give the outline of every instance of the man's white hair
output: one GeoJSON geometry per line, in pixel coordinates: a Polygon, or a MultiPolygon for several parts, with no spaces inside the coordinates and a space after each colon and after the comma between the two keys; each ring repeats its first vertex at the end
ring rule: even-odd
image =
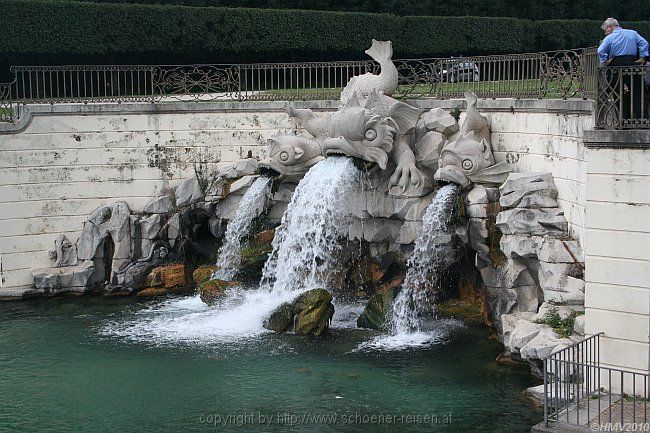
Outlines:
{"type": "Polygon", "coordinates": [[[602,23],[601,27],[603,30],[610,26],[613,27],[619,27],[619,25],[618,21],[614,18],[610,18],[612,17],[608,18],[602,23]]]}

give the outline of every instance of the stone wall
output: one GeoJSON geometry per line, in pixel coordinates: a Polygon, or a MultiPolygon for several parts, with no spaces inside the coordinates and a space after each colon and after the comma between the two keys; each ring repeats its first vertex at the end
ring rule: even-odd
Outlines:
{"type": "Polygon", "coordinates": [[[631,369],[647,373],[650,368],[650,254],[647,249],[650,242],[650,147],[650,131],[587,131],[585,139],[588,160],[586,210],[587,214],[585,263],[586,267],[586,315],[585,330],[588,334],[602,332],[601,343],[601,363],[610,367],[631,369]]]}
{"type": "MultiPolygon", "coordinates": [[[[141,210],[152,196],[194,175],[193,162],[219,160],[223,164],[250,155],[257,157],[264,148],[265,140],[281,128],[292,126],[281,102],[233,102],[195,103],[177,102],[154,104],[83,104],[29,106],[25,108],[20,122],[15,125],[0,124],[0,202],[0,254],[3,289],[32,285],[30,269],[51,266],[48,256],[58,235],[65,233],[73,244],[81,232],[82,226],[94,209],[122,199],[135,211],[141,210]]],[[[580,138],[582,128],[592,124],[591,103],[585,101],[528,100],[479,100],[479,109],[491,122],[495,155],[498,161],[508,160],[520,171],[548,171],[554,173],[560,207],[566,214],[571,233],[580,240],[584,229],[585,177],[585,157],[580,138]]],[[[425,108],[464,108],[464,100],[420,100],[412,102],[425,108]]],[[[336,101],[294,102],[295,107],[308,107],[334,111],[338,105],[336,101]]]]}

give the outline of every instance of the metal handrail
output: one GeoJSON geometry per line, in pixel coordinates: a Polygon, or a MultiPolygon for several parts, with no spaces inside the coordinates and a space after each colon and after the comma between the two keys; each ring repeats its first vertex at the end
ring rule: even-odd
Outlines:
{"type": "Polygon", "coordinates": [[[605,334],[600,332],[553,353],[543,360],[544,376],[544,420],[547,427],[552,420],[578,426],[589,424],[600,429],[605,421],[611,426],[613,422],[624,424],[641,422],[650,423],[648,416],[649,377],[648,373],[641,373],[615,368],[600,366],[600,337],[605,334]],[[631,406],[631,416],[625,409],[631,406]],[[642,409],[642,418],[637,412],[642,409]],[[643,390],[639,392],[641,381],[643,390]]]}
{"type": "Polygon", "coordinates": [[[596,128],[603,129],[643,129],[650,128],[650,82],[646,83],[650,75],[650,66],[605,66],[597,68],[598,94],[596,101],[596,128]]]}
{"type": "MultiPolygon", "coordinates": [[[[23,104],[85,102],[154,102],[172,100],[253,100],[338,99],[342,90],[352,77],[370,72],[379,74],[380,66],[374,61],[337,61],[328,62],[183,65],[76,65],[54,66],[14,66],[10,70],[14,76],[11,95],[14,102],[23,104]]],[[[507,97],[588,97],[591,91],[586,84],[587,59],[595,56],[595,48],[582,49],[535,53],[444,58],[400,59],[394,61],[399,73],[399,84],[395,96],[399,98],[449,98],[461,96],[468,90],[472,90],[480,97],[496,98],[507,97]]]]}

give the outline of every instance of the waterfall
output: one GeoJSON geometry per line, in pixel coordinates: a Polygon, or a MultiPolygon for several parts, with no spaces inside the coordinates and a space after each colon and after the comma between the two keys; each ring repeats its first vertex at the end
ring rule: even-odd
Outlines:
{"type": "Polygon", "coordinates": [[[241,200],[234,216],[229,222],[226,230],[224,243],[219,250],[217,262],[218,269],[213,274],[211,278],[231,281],[236,274],[241,264],[241,239],[248,234],[252,220],[259,214],[260,210],[264,208],[270,189],[271,179],[265,176],[261,176],[256,179],[245,193],[241,200]]]}
{"type": "Polygon", "coordinates": [[[422,230],[415,242],[413,252],[407,263],[407,270],[402,289],[394,300],[390,316],[391,334],[378,337],[368,342],[362,343],[356,350],[399,350],[411,347],[425,347],[445,339],[450,329],[459,326],[458,322],[451,320],[439,320],[426,326],[423,319],[432,314],[432,295],[437,288],[438,276],[443,258],[444,249],[438,246],[443,242],[447,242],[452,233],[449,224],[458,190],[456,185],[450,184],[439,189],[432,203],[426,208],[422,223],[422,230]]]}
{"type": "Polygon", "coordinates": [[[441,259],[442,249],[437,246],[439,242],[447,238],[451,229],[449,223],[458,187],[451,184],[440,188],[435,197],[424,213],[422,220],[422,231],[416,240],[412,256],[408,259],[406,275],[402,289],[393,302],[393,308],[391,320],[394,334],[401,334],[417,332],[422,329],[422,316],[430,308],[431,298],[437,287],[441,259]]]}
{"type": "Polygon", "coordinates": [[[422,223],[422,230],[414,244],[414,250],[407,263],[407,270],[402,289],[393,302],[391,322],[393,333],[398,334],[417,332],[422,330],[422,316],[429,311],[432,300],[432,296],[437,287],[442,251],[437,244],[442,240],[448,239],[450,232],[449,222],[457,192],[457,186],[451,184],[443,187],[438,191],[434,199],[425,211],[422,223]]]}
{"type": "Polygon", "coordinates": [[[296,190],[273,240],[273,250],[264,267],[260,287],[277,294],[294,292],[315,288],[326,288],[334,265],[339,248],[338,239],[348,235],[349,219],[347,214],[349,193],[359,182],[360,174],[351,159],[342,157],[329,157],[313,166],[301,181],[296,190]]]}

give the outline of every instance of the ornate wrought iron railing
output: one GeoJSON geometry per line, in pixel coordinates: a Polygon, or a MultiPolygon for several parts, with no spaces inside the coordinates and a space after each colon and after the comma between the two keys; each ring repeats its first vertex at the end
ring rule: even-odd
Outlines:
{"type": "Polygon", "coordinates": [[[600,340],[602,333],[598,333],[562,350],[552,353],[544,362],[544,419],[547,426],[552,422],[556,422],[579,426],[587,426],[593,431],[647,431],[650,421],[648,412],[649,388],[650,383],[648,373],[641,373],[600,366],[600,340]],[[638,427],[644,425],[647,430],[612,430],[618,426],[634,426],[638,427]]]}
{"type": "Polygon", "coordinates": [[[650,128],[650,66],[642,66],[608,66],[599,68],[597,74],[599,91],[596,106],[596,127],[603,129],[639,129],[650,128]]]}
{"type": "MultiPolygon", "coordinates": [[[[342,61],[338,62],[277,63],[227,65],[22,66],[12,67],[13,81],[0,87],[0,106],[6,114],[16,112],[5,107],[18,104],[112,102],[155,102],[177,100],[214,101],[337,99],[351,77],[369,72],[379,73],[379,65],[372,61],[342,61]]],[[[446,98],[461,97],[470,89],[483,98],[575,98],[596,98],[597,58],[594,48],[526,54],[394,60],[399,72],[399,86],[395,96],[399,98],[446,98]]],[[[8,115],[4,114],[0,120],[7,121],[8,115]]]]}

